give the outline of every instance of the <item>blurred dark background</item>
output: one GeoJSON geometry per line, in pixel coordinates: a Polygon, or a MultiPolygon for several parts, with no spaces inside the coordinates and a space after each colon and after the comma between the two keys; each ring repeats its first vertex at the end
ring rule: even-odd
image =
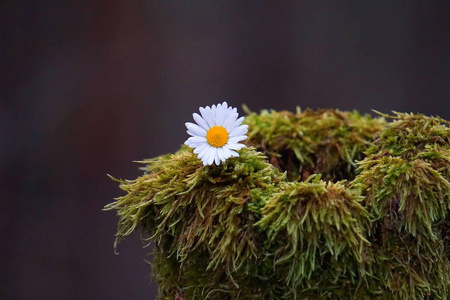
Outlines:
{"type": "Polygon", "coordinates": [[[184,124],[199,107],[225,101],[239,109],[244,102],[253,110],[265,108],[295,110],[296,105],[305,108],[332,107],[344,110],[420,112],[450,119],[450,1],[285,1],[281,2],[247,1],[27,1],[0,1],[0,293],[2,299],[155,299],[156,286],[149,283],[149,268],[144,262],[148,248],[143,249],[137,233],[119,246],[120,255],[114,255],[113,244],[117,218],[114,212],[101,212],[102,207],[123,193],[105,174],[131,179],[139,176],[138,165],[131,161],[176,151],[187,137],[184,124]]]}

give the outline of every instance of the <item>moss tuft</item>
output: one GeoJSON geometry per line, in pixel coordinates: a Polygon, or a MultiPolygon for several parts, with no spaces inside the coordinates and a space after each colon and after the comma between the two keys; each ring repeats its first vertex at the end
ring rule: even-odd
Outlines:
{"type": "Polygon", "coordinates": [[[289,182],[280,184],[280,191],[271,195],[262,210],[263,217],[257,224],[268,236],[267,245],[267,259],[273,260],[274,269],[278,277],[286,283],[289,298],[296,297],[302,299],[312,293],[317,295],[340,295],[346,297],[355,293],[366,275],[366,265],[370,263],[370,259],[368,250],[369,244],[365,236],[370,223],[369,215],[361,205],[361,197],[357,191],[346,188],[343,182],[334,183],[321,181],[319,176],[313,175],[304,182],[289,182]]]}
{"type": "Polygon", "coordinates": [[[377,275],[387,292],[392,293],[393,297],[400,299],[424,299],[422,298],[444,299],[448,297],[450,282],[450,266],[446,239],[450,206],[450,129],[447,122],[440,119],[418,115],[397,113],[393,122],[386,127],[368,150],[366,158],[359,163],[359,174],[352,184],[359,187],[365,196],[364,205],[375,221],[372,225],[371,236],[374,254],[377,259],[377,275]]]}
{"type": "Polygon", "coordinates": [[[324,180],[338,181],[344,179],[353,180],[357,160],[363,159],[363,152],[369,147],[371,142],[380,131],[385,123],[384,118],[373,118],[369,115],[362,115],[355,111],[351,112],[344,112],[332,109],[315,111],[308,109],[304,111],[297,109],[296,114],[285,111],[280,112],[263,110],[260,114],[253,113],[246,108],[248,115],[245,120],[249,127],[248,138],[245,142],[249,145],[254,146],[268,156],[271,163],[282,171],[286,170],[290,179],[300,179],[304,180],[312,174],[320,174],[324,180]]]}

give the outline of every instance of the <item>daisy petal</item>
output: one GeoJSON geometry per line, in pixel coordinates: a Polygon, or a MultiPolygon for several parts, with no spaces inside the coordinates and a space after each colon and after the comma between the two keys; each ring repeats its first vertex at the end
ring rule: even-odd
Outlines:
{"type": "Polygon", "coordinates": [[[189,142],[189,145],[185,143],[187,145],[191,148],[195,149],[208,143],[200,142],[189,142]]]}
{"type": "Polygon", "coordinates": [[[232,137],[244,135],[248,132],[248,125],[242,125],[238,127],[237,128],[230,132],[229,136],[232,137]]]}
{"type": "Polygon", "coordinates": [[[228,139],[228,143],[237,143],[239,142],[247,139],[247,136],[245,135],[240,135],[242,136],[237,136],[231,137],[228,139]]]}
{"type": "Polygon", "coordinates": [[[220,160],[221,161],[225,161],[226,158],[225,157],[224,152],[224,148],[218,148],[217,153],[218,151],[218,156],[220,160]]]}
{"type": "Polygon", "coordinates": [[[226,118],[222,126],[226,128],[228,132],[230,132],[235,128],[234,125],[237,119],[238,115],[239,114],[231,111],[228,111],[227,117],[226,118]]]}
{"type": "Polygon", "coordinates": [[[208,160],[206,159],[207,157],[208,152],[209,151],[205,150],[203,151],[200,153],[199,153],[197,157],[202,160],[208,160]]]}
{"type": "Polygon", "coordinates": [[[218,150],[220,149],[216,148],[216,155],[214,156],[215,164],[218,166],[219,165],[221,160],[220,159],[218,154],[218,150]]]}
{"type": "Polygon", "coordinates": [[[185,144],[189,146],[191,145],[189,144],[207,142],[206,137],[203,137],[195,136],[193,137],[188,138],[188,140],[186,140],[185,144]]]}
{"type": "Polygon", "coordinates": [[[212,104],[211,109],[212,125],[210,126],[214,126],[218,125],[216,123],[216,113],[217,109],[216,105],[213,105],[212,104]]]}
{"type": "Polygon", "coordinates": [[[188,122],[184,124],[187,127],[188,131],[189,134],[195,136],[206,136],[207,131],[201,127],[199,125],[188,122]]]}
{"type": "Polygon", "coordinates": [[[220,103],[217,108],[216,115],[216,125],[219,126],[223,126],[223,124],[226,119],[227,113],[227,109],[223,106],[220,103]]]}
{"type": "Polygon", "coordinates": [[[208,146],[208,144],[204,143],[200,145],[194,149],[193,153],[198,154],[199,154],[205,150],[208,146]]]}
{"type": "Polygon", "coordinates": [[[197,113],[193,113],[193,117],[196,123],[202,128],[206,131],[210,128],[209,127],[205,120],[198,114],[197,113]]]}
{"type": "Polygon", "coordinates": [[[189,141],[196,143],[207,142],[207,141],[206,137],[197,136],[193,136],[193,137],[188,138],[188,142],[189,141]]]}
{"type": "Polygon", "coordinates": [[[244,117],[240,117],[240,118],[234,121],[229,127],[230,132],[234,130],[235,129],[240,126],[244,119],[244,117]]]}
{"type": "Polygon", "coordinates": [[[210,150],[211,146],[207,145],[205,149],[203,149],[203,151],[199,153],[198,158],[203,159],[205,159],[210,152],[210,150]]]}
{"type": "Polygon", "coordinates": [[[243,144],[234,143],[230,144],[227,144],[227,147],[234,150],[239,150],[245,147],[245,145],[243,144]]]}
{"type": "Polygon", "coordinates": [[[212,165],[213,161],[214,163],[215,153],[217,148],[214,147],[209,153],[207,164],[210,165],[212,165]]]}
{"type": "Polygon", "coordinates": [[[213,150],[208,147],[202,154],[201,160],[202,159],[205,163],[206,165],[208,161],[210,156],[212,155],[212,151],[210,150],[213,150]]]}
{"type": "Polygon", "coordinates": [[[205,150],[201,151],[197,156],[197,158],[198,158],[203,160],[205,156],[208,152],[205,150]]]}
{"type": "Polygon", "coordinates": [[[207,165],[208,160],[210,155],[210,152],[206,150],[201,154],[203,154],[201,158],[204,163],[204,165],[207,165]]]}
{"type": "Polygon", "coordinates": [[[204,119],[208,126],[208,129],[214,126],[213,118],[212,114],[211,109],[208,105],[206,108],[201,107],[199,108],[202,118],[204,119]]]}
{"type": "Polygon", "coordinates": [[[230,149],[226,146],[222,148],[223,154],[224,154],[224,158],[226,159],[232,156],[231,155],[230,149]]]}
{"type": "Polygon", "coordinates": [[[230,150],[231,157],[239,157],[239,155],[236,151],[232,150],[230,150]]]}

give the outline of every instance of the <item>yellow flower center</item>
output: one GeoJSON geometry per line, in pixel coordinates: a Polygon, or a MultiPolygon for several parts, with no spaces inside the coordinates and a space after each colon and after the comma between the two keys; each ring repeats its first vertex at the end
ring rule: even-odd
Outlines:
{"type": "Polygon", "coordinates": [[[221,147],[225,145],[227,143],[228,139],[228,133],[224,127],[220,126],[214,126],[209,129],[206,135],[207,140],[210,145],[216,147],[221,147]]]}

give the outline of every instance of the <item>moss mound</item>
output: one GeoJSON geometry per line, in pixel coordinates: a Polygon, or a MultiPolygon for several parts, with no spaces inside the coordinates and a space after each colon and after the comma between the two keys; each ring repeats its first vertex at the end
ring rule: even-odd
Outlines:
{"type": "Polygon", "coordinates": [[[205,166],[189,148],[183,147],[176,153],[142,161],[144,174],[134,180],[116,180],[126,193],[105,208],[117,211],[119,221],[116,243],[136,230],[142,230],[144,241],[155,244],[152,264],[153,276],[159,286],[158,299],[296,299],[447,299],[450,295],[450,123],[439,118],[408,114],[385,115],[375,118],[355,112],[342,112],[335,110],[299,111],[295,113],[264,111],[259,114],[249,112],[245,122],[249,125],[248,147],[239,151],[239,157],[229,159],[219,166],[205,166]]]}

